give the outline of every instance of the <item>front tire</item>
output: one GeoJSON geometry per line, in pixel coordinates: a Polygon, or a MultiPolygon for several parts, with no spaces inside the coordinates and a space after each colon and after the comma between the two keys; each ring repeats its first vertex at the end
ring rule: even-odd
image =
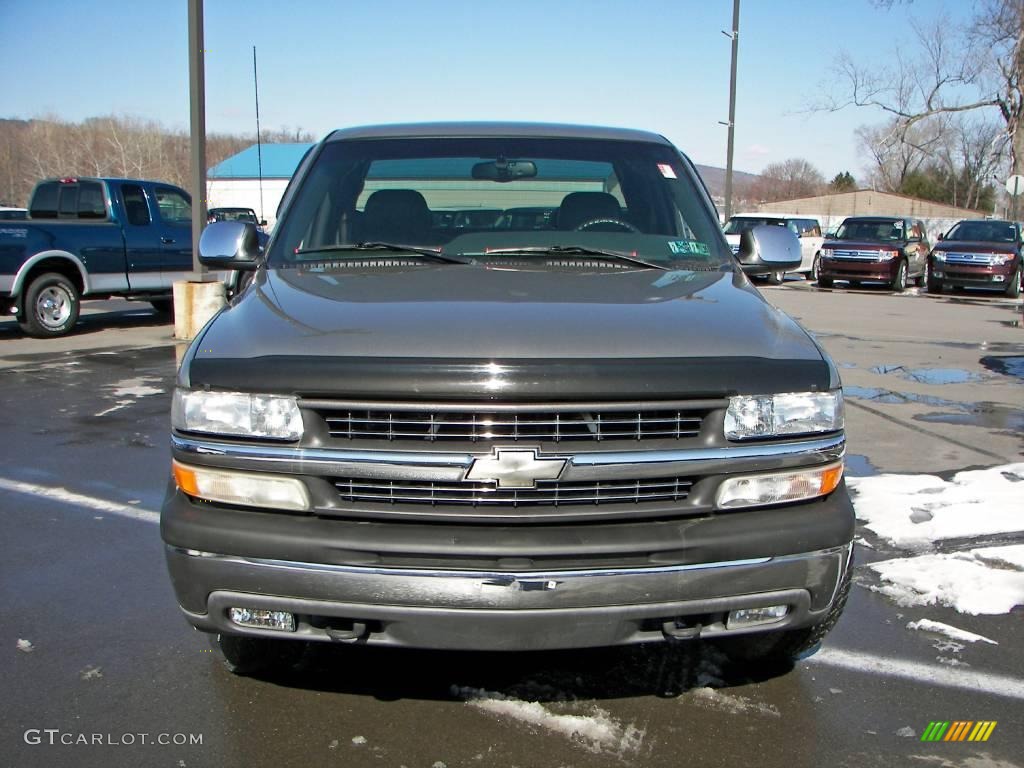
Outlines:
{"type": "Polygon", "coordinates": [[[815,282],[819,281],[821,256],[819,252],[815,256],[812,262],[812,266],[807,279],[815,282]]]}
{"type": "Polygon", "coordinates": [[[815,649],[838,622],[848,598],[852,582],[852,561],[847,567],[834,600],[826,615],[821,621],[804,628],[742,635],[732,638],[722,638],[718,645],[732,660],[744,663],[789,664],[815,649]]]}
{"type": "Polygon", "coordinates": [[[228,670],[238,676],[253,676],[285,670],[295,664],[302,656],[305,650],[305,643],[301,641],[227,634],[219,634],[216,639],[228,670]]]}
{"type": "Polygon", "coordinates": [[[1017,298],[1021,295],[1022,287],[1022,267],[1018,266],[1011,278],[1005,290],[1005,295],[1010,298],[1017,298]]]}
{"type": "Polygon", "coordinates": [[[164,299],[150,299],[149,302],[157,314],[172,319],[174,315],[174,304],[172,299],[162,298],[164,299]]]}
{"type": "Polygon", "coordinates": [[[897,267],[897,271],[890,284],[893,291],[898,292],[902,292],[907,288],[908,270],[907,263],[905,260],[901,260],[897,267]]]}
{"type": "Polygon", "coordinates": [[[21,327],[28,335],[39,338],[51,338],[65,335],[71,331],[77,322],[80,311],[80,298],[78,290],[68,278],[58,273],[45,273],[32,280],[25,294],[23,318],[20,322],[21,327]]]}
{"type": "Polygon", "coordinates": [[[925,273],[925,284],[927,292],[931,294],[941,294],[943,291],[943,284],[932,276],[932,269],[930,263],[926,266],[925,273]]]}

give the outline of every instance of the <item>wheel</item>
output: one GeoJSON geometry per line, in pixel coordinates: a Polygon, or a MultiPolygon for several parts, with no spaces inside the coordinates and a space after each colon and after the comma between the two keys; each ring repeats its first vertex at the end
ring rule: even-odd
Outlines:
{"type": "Polygon", "coordinates": [[[859,280],[850,279],[848,282],[848,287],[853,289],[861,287],[861,281],[859,280]]]}
{"type": "Polygon", "coordinates": [[[908,269],[906,260],[900,260],[898,265],[896,274],[891,281],[890,286],[893,291],[900,292],[904,291],[907,286],[908,269]]]}
{"type": "Polygon", "coordinates": [[[811,281],[818,281],[820,273],[820,265],[821,255],[819,253],[814,256],[811,269],[806,278],[811,281]]]}
{"type": "Polygon", "coordinates": [[[834,601],[825,617],[819,622],[800,629],[742,635],[732,638],[722,638],[719,642],[719,647],[733,660],[746,663],[788,664],[816,648],[837,623],[848,599],[852,581],[852,562],[847,566],[834,601]]]}
{"type": "Polygon", "coordinates": [[[304,653],[306,644],[302,641],[223,634],[219,634],[216,639],[228,671],[240,676],[249,676],[287,669],[297,662],[304,653]]]}
{"type": "Polygon", "coordinates": [[[927,275],[927,265],[920,275],[914,278],[914,283],[916,287],[922,288],[926,287],[927,275]]]}
{"type": "Polygon", "coordinates": [[[173,318],[173,299],[167,298],[162,298],[160,299],[150,299],[149,302],[157,314],[173,318]]]}
{"type": "Polygon", "coordinates": [[[943,286],[941,282],[933,278],[931,264],[929,263],[925,267],[924,281],[925,287],[928,293],[935,294],[941,294],[943,291],[943,286]]]}
{"type": "Polygon", "coordinates": [[[69,279],[59,273],[45,273],[32,280],[25,294],[23,318],[20,322],[22,329],[29,335],[40,338],[57,337],[67,334],[76,324],[80,310],[80,297],[77,289],[69,279]]]}
{"type": "Polygon", "coordinates": [[[823,277],[819,275],[817,279],[817,283],[819,287],[828,288],[832,288],[834,284],[833,279],[827,277],[823,277]]]}
{"type": "Polygon", "coordinates": [[[781,285],[783,282],[785,273],[781,271],[776,271],[769,274],[767,279],[770,285],[781,285]]]}
{"type": "Polygon", "coordinates": [[[586,231],[593,227],[601,225],[611,225],[619,227],[629,232],[635,233],[639,233],[639,229],[632,224],[623,220],[615,218],[596,218],[583,222],[576,227],[574,231],[586,231]]]}
{"type": "Polygon", "coordinates": [[[1022,287],[1022,267],[1020,265],[1013,274],[1005,290],[1006,297],[1017,298],[1021,295],[1022,287]]]}

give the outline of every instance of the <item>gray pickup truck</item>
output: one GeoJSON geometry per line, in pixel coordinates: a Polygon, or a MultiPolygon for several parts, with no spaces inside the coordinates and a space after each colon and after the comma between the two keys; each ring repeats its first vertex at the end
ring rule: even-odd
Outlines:
{"type": "Polygon", "coordinates": [[[306,156],[287,190],[269,247],[261,253],[253,225],[231,221],[210,225],[202,236],[201,257],[212,268],[256,271],[245,293],[210,322],[182,359],[172,409],[172,475],[160,521],[167,563],[179,605],[193,627],[216,634],[230,668],[246,674],[294,660],[306,641],[431,648],[515,651],[712,638],[739,660],[789,660],[815,647],[838,619],[849,591],[854,515],[843,480],[845,443],[840,378],[830,358],[796,322],[766,302],[746,277],[799,266],[799,241],[784,227],[758,227],[745,232],[734,256],[692,163],[661,136],[639,131],[557,125],[456,123],[355,128],[333,132],[306,156]],[[464,211],[524,211],[531,216],[460,216],[464,211]]]}

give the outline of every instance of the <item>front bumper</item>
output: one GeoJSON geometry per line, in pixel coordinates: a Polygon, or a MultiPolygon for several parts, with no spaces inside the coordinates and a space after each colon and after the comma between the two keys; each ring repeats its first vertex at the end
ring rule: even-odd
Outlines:
{"type": "Polygon", "coordinates": [[[1016,266],[1014,262],[1004,265],[982,265],[976,266],[933,261],[931,265],[932,278],[937,282],[956,287],[972,287],[999,290],[1005,289],[1014,273],[1016,266]]]}
{"type": "Polygon", "coordinates": [[[872,280],[890,282],[895,276],[899,259],[891,259],[883,261],[860,261],[823,258],[820,263],[819,273],[821,277],[840,280],[872,280]]]}
{"type": "Polygon", "coordinates": [[[342,632],[361,644],[442,649],[519,651],[620,645],[665,640],[664,623],[690,627],[700,624],[700,637],[736,635],[766,627],[729,629],[725,618],[730,610],[785,604],[789,614],[767,627],[773,630],[805,626],[823,619],[849,563],[852,544],[840,547],[778,558],[628,570],[613,569],[536,573],[430,571],[337,566],[222,556],[167,547],[167,561],[174,584],[209,585],[201,610],[182,609],[193,626],[202,631],[331,642],[333,633],[342,632]],[[296,616],[296,631],[289,632],[239,627],[227,617],[230,607],[284,611],[296,616]]]}
{"type": "Polygon", "coordinates": [[[177,491],[170,492],[160,522],[170,575],[181,608],[192,625],[204,631],[328,641],[336,631],[364,627],[357,640],[365,644],[447,649],[524,650],[618,645],[664,639],[663,623],[702,624],[701,637],[805,626],[823,618],[850,559],[854,512],[844,485],[826,498],[789,506],[722,513],[698,518],[609,524],[516,526],[445,525],[348,521],[230,509],[194,503],[177,491]],[[229,607],[281,610],[297,615],[295,633],[239,627],[228,620],[229,607]],[[724,619],[731,609],[788,604],[788,615],[769,626],[728,630],[724,619]],[[419,565],[402,566],[415,552],[419,565]]]}

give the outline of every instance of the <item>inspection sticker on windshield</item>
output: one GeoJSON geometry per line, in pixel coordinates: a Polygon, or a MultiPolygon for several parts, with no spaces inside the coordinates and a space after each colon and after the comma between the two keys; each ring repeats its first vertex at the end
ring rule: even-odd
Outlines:
{"type": "Polygon", "coordinates": [[[681,255],[689,254],[707,256],[711,254],[708,245],[702,242],[689,240],[681,240],[679,241],[668,241],[669,250],[674,254],[681,255]]]}
{"type": "Polygon", "coordinates": [[[663,176],[663,177],[671,179],[676,179],[677,175],[671,165],[662,163],[656,165],[663,176]]]}

